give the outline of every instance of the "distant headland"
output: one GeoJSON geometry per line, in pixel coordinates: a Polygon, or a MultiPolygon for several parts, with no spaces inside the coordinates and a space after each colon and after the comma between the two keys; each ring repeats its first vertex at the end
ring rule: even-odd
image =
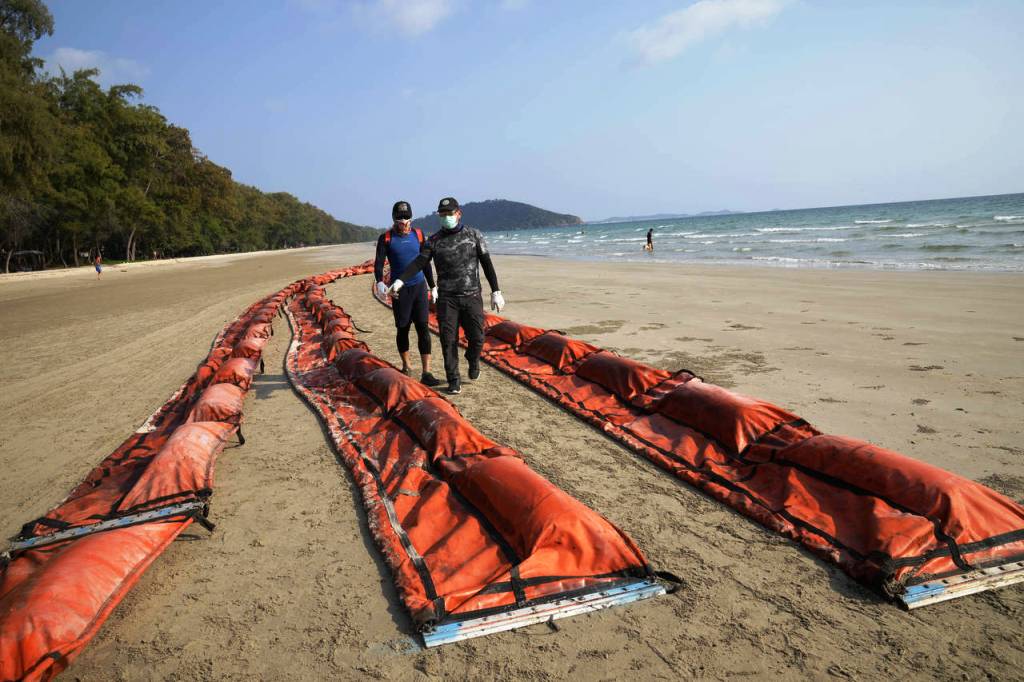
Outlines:
{"type": "MultiPolygon", "coordinates": [[[[500,231],[580,225],[584,222],[579,216],[552,212],[526,203],[500,199],[494,199],[478,202],[469,202],[462,205],[464,223],[482,231],[500,231]]],[[[427,232],[436,231],[439,227],[438,217],[436,213],[414,219],[413,225],[427,232]]]]}

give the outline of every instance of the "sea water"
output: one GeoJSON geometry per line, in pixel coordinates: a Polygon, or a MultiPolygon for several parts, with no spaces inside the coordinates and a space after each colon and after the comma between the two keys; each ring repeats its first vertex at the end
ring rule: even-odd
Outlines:
{"type": "Polygon", "coordinates": [[[637,222],[595,223],[567,227],[484,233],[493,252],[503,254],[522,254],[593,260],[757,264],[798,267],[1024,271],[1024,194],[1007,195],[694,217],[637,222]],[[643,251],[647,230],[653,228],[654,253],[643,251]]]}

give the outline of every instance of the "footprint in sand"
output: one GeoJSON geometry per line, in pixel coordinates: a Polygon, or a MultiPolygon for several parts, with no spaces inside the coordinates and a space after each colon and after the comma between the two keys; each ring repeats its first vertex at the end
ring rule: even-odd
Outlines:
{"type": "Polygon", "coordinates": [[[570,327],[564,330],[569,335],[600,334],[609,333],[617,331],[625,324],[625,320],[603,320],[593,324],[570,327]]]}
{"type": "Polygon", "coordinates": [[[923,434],[933,434],[938,432],[933,428],[925,425],[917,424],[917,432],[923,434]]]}
{"type": "Polygon", "coordinates": [[[759,330],[764,328],[756,326],[750,326],[739,323],[729,324],[728,328],[721,330],[726,331],[734,330],[738,331],[747,330],[759,330]]]}
{"type": "Polygon", "coordinates": [[[1011,498],[1021,500],[1024,496],[1024,476],[1009,474],[994,473],[979,479],[979,482],[1011,498]]]}
{"type": "Polygon", "coordinates": [[[943,366],[935,365],[931,365],[923,366],[914,364],[916,365],[911,365],[907,368],[912,371],[922,372],[934,370],[940,370],[945,368],[943,366]]]}
{"type": "Polygon", "coordinates": [[[923,342],[905,342],[901,345],[908,346],[918,346],[927,345],[927,343],[923,342]]]}
{"type": "Polygon", "coordinates": [[[916,398],[911,401],[915,405],[926,405],[930,404],[931,401],[927,399],[921,398],[916,398]]]}

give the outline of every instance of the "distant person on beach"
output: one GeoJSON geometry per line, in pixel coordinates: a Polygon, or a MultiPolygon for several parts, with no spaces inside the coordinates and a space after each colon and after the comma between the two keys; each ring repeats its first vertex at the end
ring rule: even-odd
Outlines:
{"type": "MultiPolygon", "coordinates": [[[[399,295],[396,288],[392,293],[397,346],[402,362],[402,372],[410,375],[409,353],[410,345],[409,336],[410,326],[415,325],[422,370],[420,382],[428,386],[435,386],[441,383],[430,371],[431,357],[431,339],[428,325],[429,307],[427,295],[429,288],[435,301],[438,296],[430,264],[406,280],[406,288],[399,295]]],[[[385,259],[390,266],[392,275],[406,269],[421,253],[426,245],[422,231],[411,227],[412,213],[410,203],[398,200],[392,208],[393,226],[378,238],[374,269],[377,290],[383,297],[389,290],[382,280],[385,259]]]]}
{"type": "Polygon", "coordinates": [[[491,309],[499,313],[505,304],[483,235],[478,230],[462,225],[462,212],[456,199],[447,196],[439,202],[437,211],[442,228],[430,237],[422,251],[393,282],[390,291],[394,293],[402,289],[406,282],[433,261],[437,269],[437,290],[436,309],[449,394],[459,394],[461,390],[458,355],[458,330],[461,325],[468,343],[466,354],[469,380],[476,380],[480,374],[479,359],[483,344],[483,324],[484,318],[479,270],[481,266],[491,289],[491,309]]]}
{"type": "Polygon", "coordinates": [[[93,260],[93,264],[97,274],[97,280],[101,279],[102,269],[102,258],[100,254],[101,253],[97,253],[93,260]]]}
{"type": "Polygon", "coordinates": [[[643,249],[647,251],[653,252],[653,228],[650,228],[646,235],[646,243],[643,249]]]}

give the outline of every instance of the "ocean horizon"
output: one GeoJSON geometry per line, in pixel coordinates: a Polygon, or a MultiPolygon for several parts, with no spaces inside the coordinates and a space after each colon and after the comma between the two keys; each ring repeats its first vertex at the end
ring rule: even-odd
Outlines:
{"type": "Polygon", "coordinates": [[[1024,271],[1024,193],[1002,195],[729,214],[580,225],[485,233],[491,250],[498,254],[555,256],[561,258],[604,261],[765,265],[788,267],[928,270],[1024,271]],[[654,229],[654,253],[643,251],[647,229],[654,229]]]}

